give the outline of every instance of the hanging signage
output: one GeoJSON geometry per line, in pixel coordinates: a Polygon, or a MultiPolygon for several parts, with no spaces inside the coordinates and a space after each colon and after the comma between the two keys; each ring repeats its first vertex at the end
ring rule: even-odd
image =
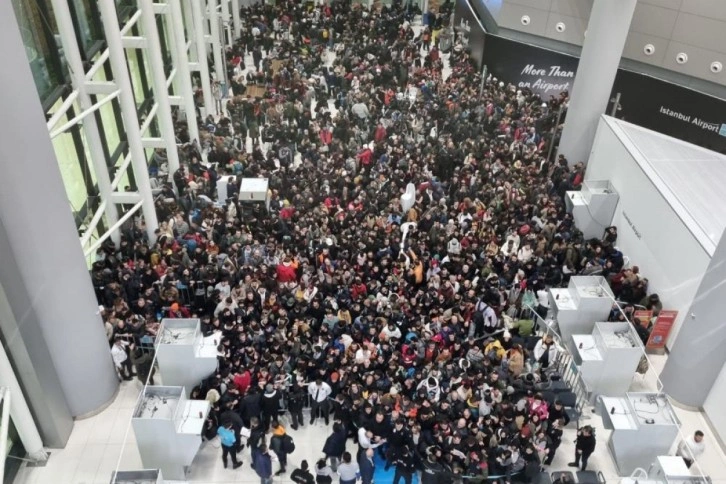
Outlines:
{"type": "MultiPolygon", "coordinates": [[[[720,153],[726,153],[726,101],[694,90],[640,73],[619,69],[614,82],[607,110],[608,114],[613,112],[614,99],[619,95],[619,108],[616,112],[617,118],[720,153]]],[[[501,81],[514,84],[518,89],[529,88],[545,101],[565,90],[571,93],[579,61],[578,57],[493,35],[487,33],[483,59],[489,73],[501,81]]]]}
{"type": "Polygon", "coordinates": [[[674,324],[678,314],[678,310],[661,310],[658,315],[654,324],[649,338],[646,344],[646,350],[663,350],[664,348],[670,332],[674,324]]]}
{"type": "Polygon", "coordinates": [[[475,12],[474,7],[470,0],[456,0],[454,15],[454,29],[455,35],[454,44],[459,38],[473,59],[480,70],[481,68],[483,59],[486,33],[479,18],[479,14],[475,12]]]}
{"type": "Polygon", "coordinates": [[[489,34],[486,35],[486,48],[484,52],[484,62],[490,74],[502,81],[513,84],[519,89],[528,88],[546,101],[552,96],[558,97],[561,92],[566,91],[571,92],[579,59],[576,57],[518,42],[489,34]]]}
{"type": "Polygon", "coordinates": [[[620,69],[614,82],[611,99],[620,93],[620,108],[616,116],[628,122],[722,153],[726,153],[726,101],[718,98],[652,77],[622,69],[620,69]]]}
{"type": "Polygon", "coordinates": [[[636,310],[633,314],[634,320],[647,329],[650,325],[651,320],[653,316],[653,310],[636,310]]]}

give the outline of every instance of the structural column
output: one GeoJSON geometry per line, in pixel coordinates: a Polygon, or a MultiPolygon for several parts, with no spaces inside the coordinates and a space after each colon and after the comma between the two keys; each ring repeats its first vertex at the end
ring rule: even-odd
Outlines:
{"type": "Polygon", "coordinates": [[[148,167],[142,141],[137,109],[129,74],[114,0],[100,0],[98,4],[101,15],[109,51],[109,60],[115,82],[120,90],[119,100],[136,182],[139,198],[142,203],[141,207],[145,221],[147,234],[151,243],[155,241],[155,231],[158,225],[149,178],[148,167]]]}
{"type": "Polygon", "coordinates": [[[726,362],[726,335],[723,324],[724,319],[723,302],[726,298],[726,236],[722,236],[687,314],[683,315],[683,322],[673,344],[663,371],[660,376],[666,393],[681,404],[698,408],[702,407],[723,366],[726,362]]]}
{"type": "Polygon", "coordinates": [[[202,0],[187,0],[191,2],[193,23],[198,67],[201,79],[203,96],[205,108],[204,116],[217,114],[216,105],[212,95],[211,85],[207,57],[207,52],[204,31],[204,18],[202,6],[201,4],[202,0]]]}
{"type": "Polygon", "coordinates": [[[220,16],[217,8],[219,4],[217,0],[208,0],[208,10],[210,27],[212,50],[215,67],[216,76],[216,80],[221,83],[226,82],[226,69],[225,60],[222,54],[222,48],[220,24],[220,16]]]}
{"type": "Polygon", "coordinates": [[[241,29],[240,8],[239,0],[231,0],[232,15],[234,32],[231,42],[237,41],[235,40],[240,37],[241,33],[241,29]]]}
{"type": "Polygon", "coordinates": [[[166,75],[164,69],[164,65],[161,53],[161,46],[157,28],[156,16],[152,0],[139,0],[144,35],[147,41],[146,53],[148,57],[153,81],[155,101],[158,105],[157,118],[162,137],[165,143],[169,172],[169,180],[173,180],[173,174],[178,170],[180,165],[172,116],[166,75]]]}
{"type": "Polygon", "coordinates": [[[0,284],[3,295],[0,302],[0,327],[37,418],[52,420],[54,444],[65,444],[73,424],[70,415],[80,416],[101,408],[114,397],[118,384],[98,307],[59,168],[11,2],[0,2],[0,65],[7,66],[0,78],[0,91],[4,92],[3,109],[13,115],[2,117],[0,133],[0,165],[2,169],[2,188],[0,192],[0,284]],[[39,408],[47,414],[37,416],[39,408]]]}
{"type": "Polygon", "coordinates": [[[185,112],[190,139],[199,142],[199,133],[196,115],[196,109],[194,97],[194,93],[191,80],[191,73],[188,60],[189,50],[187,47],[187,41],[185,36],[182,10],[180,0],[169,0],[170,13],[169,17],[171,21],[173,35],[172,40],[173,47],[177,52],[176,56],[177,62],[177,76],[179,80],[180,91],[183,101],[183,107],[185,112]]]}
{"type": "Polygon", "coordinates": [[[558,151],[568,159],[570,163],[587,162],[594,140],[599,118],[606,111],[612,88],[628,33],[637,0],[595,0],[590,16],[585,39],[569,103],[565,124],[558,151]]]}
{"type": "MultiPolygon", "coordinates": [[[[73,86],[78,92],[78,99],[81,109],[85,111],[91,108],[93,103],[86,89],[85,71],[76,36],[68,4],[66,0],[52,0],[53,9],[58,27],[65,58],[68,64],[73,86]]],[[[93,164],[100,196],[105,202],[105,213],[108,227],[114,226],[118,220],[118,211],[116,205],[110,201],[110,195],[113,191],[111,184],[111,179],[96,118],[93,114],[84,118],[82,127],[85,131],[85,137],[89,148],[91,161],[93,164]]],[[[116,230],[111,233],[112,240],[118,245],[120,241],[120,232],[116,230]]]]}

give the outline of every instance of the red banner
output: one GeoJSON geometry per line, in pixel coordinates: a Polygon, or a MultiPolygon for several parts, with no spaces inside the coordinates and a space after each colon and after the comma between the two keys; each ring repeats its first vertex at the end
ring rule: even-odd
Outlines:
{"type": "Polygon", "coordinates": [[[646,328],[650,327],[650,322],[653,316],[653,310],[635,310],[633,316],[635,321],[636,321],[642,326],[646,328]]]}
{"type": "Polygon", "coordinates": [[[646,349],[660,349],[664,348],[672,327],[678,315],[678,311],[674,310],[661,310],[654,324],[649,338],[646,345],[646,349]]]}

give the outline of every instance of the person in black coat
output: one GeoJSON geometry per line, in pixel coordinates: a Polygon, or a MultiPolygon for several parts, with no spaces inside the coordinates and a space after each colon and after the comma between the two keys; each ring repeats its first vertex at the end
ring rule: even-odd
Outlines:
{"type": "Polygon", "coordinates": [[[551,465],[554,459],[556,452],[557,448],[560,446],[563,434],[563,432],[560,427],[561,427],[561,420],[558,420],[551,423],[547,430],[547,436],[550,441],[549,451],[544,461],[544,465],[551,465]]]}
{"type": "Polygon", "coordinates": [[[296,382],[294,382],[290,388],[287,395],[287,408],[291,416],[291,429],[296,430],[300,427],[304,426],[304,421],[302,413],[306,399],[307,393],[305,389],[296,382]]]}
{"type": "Polygon", "coordinates": [[[227,424],[231,424],[235,436],[236,444],[236,452],[238,453],[244,448],[244,444],[241,443],[240,432],[243,425],[243,421],[239,414],[231,409],[229,409],[222,412],[219,419],[221,426],[227,426],[227,424]]]}
{"type": "Polygon", "coordinates": [[[280,408],[280,404],[282,397],[281,392],[275,388],[272,384],[266,384],[265,391],[261,401],[262,417],[262,425],[264,430],[267,431],[270,427],[272,420],[277,418],[280,408]]]}
{"type": "Polygon", "coordinates": [[[242,402],[241,414],[246,426],[251,426],[249,424],[252,418],[260,415],[262,411],[261,406],[261,395],[256,387],[251,387],[242,402]]]}
{"type": "Polygon", "coordinates": [[[252,457],[251,464],[254,469],[254,457],[255,453],[260,446],[264,443],[264,437],[266,433],[259,421],[258,417],[253,417],[250,421],[250,435],[247,441],[247,443],[250,449],[252,457]]]}
{"type": "Polygon", "coordinates": [[[301,464],[300,468],[294,470],[291,475],[290,479],[297,484],[315,484],[315,479],[312,474],[309,470],[309,465],[307,461],[303,460],[301,464]]]}
{"type": "Polygon", "coordinates": [[[402,417],[396,420],[394,427],[390,432],[387,437],[388,448],[386,453],[387,459],[385,469],[388,470],[393,463],[397,460],[399,455],[406,453],[407,448],[412,444],[412,438],[411,433],[404,427],[405,421],[402,417]]]}
{"type": "Polygon", "coordinates": [[[393,463],[395,470],[394,476],[392,484],[398,484],[401,478],[405,484],[412,484],[413,475],[415,471],[414,457],[405,446],[402,451],[398,454],[393,463]]]}
{"type": "Polygon", "coordinates": [[[571,467],[578,467],[582,460],[582,471],[586,470],[588,460],[590,456],[594,451],[596,446],[596,440],[591,426],[584,426],[578,431],[578,435],[576,441],[576,452],[575,461],[567,465],[571,467]]]}
{"type": "Polygon", "coordinates": [[[347,430],[343,424],[339,422],[334,422],[332,434],[327,437],[323,448],[323,452],[330,461],[331,467],[334,472],[336,472],[338,464],[345,450],[347,437],[347,430]]]}

